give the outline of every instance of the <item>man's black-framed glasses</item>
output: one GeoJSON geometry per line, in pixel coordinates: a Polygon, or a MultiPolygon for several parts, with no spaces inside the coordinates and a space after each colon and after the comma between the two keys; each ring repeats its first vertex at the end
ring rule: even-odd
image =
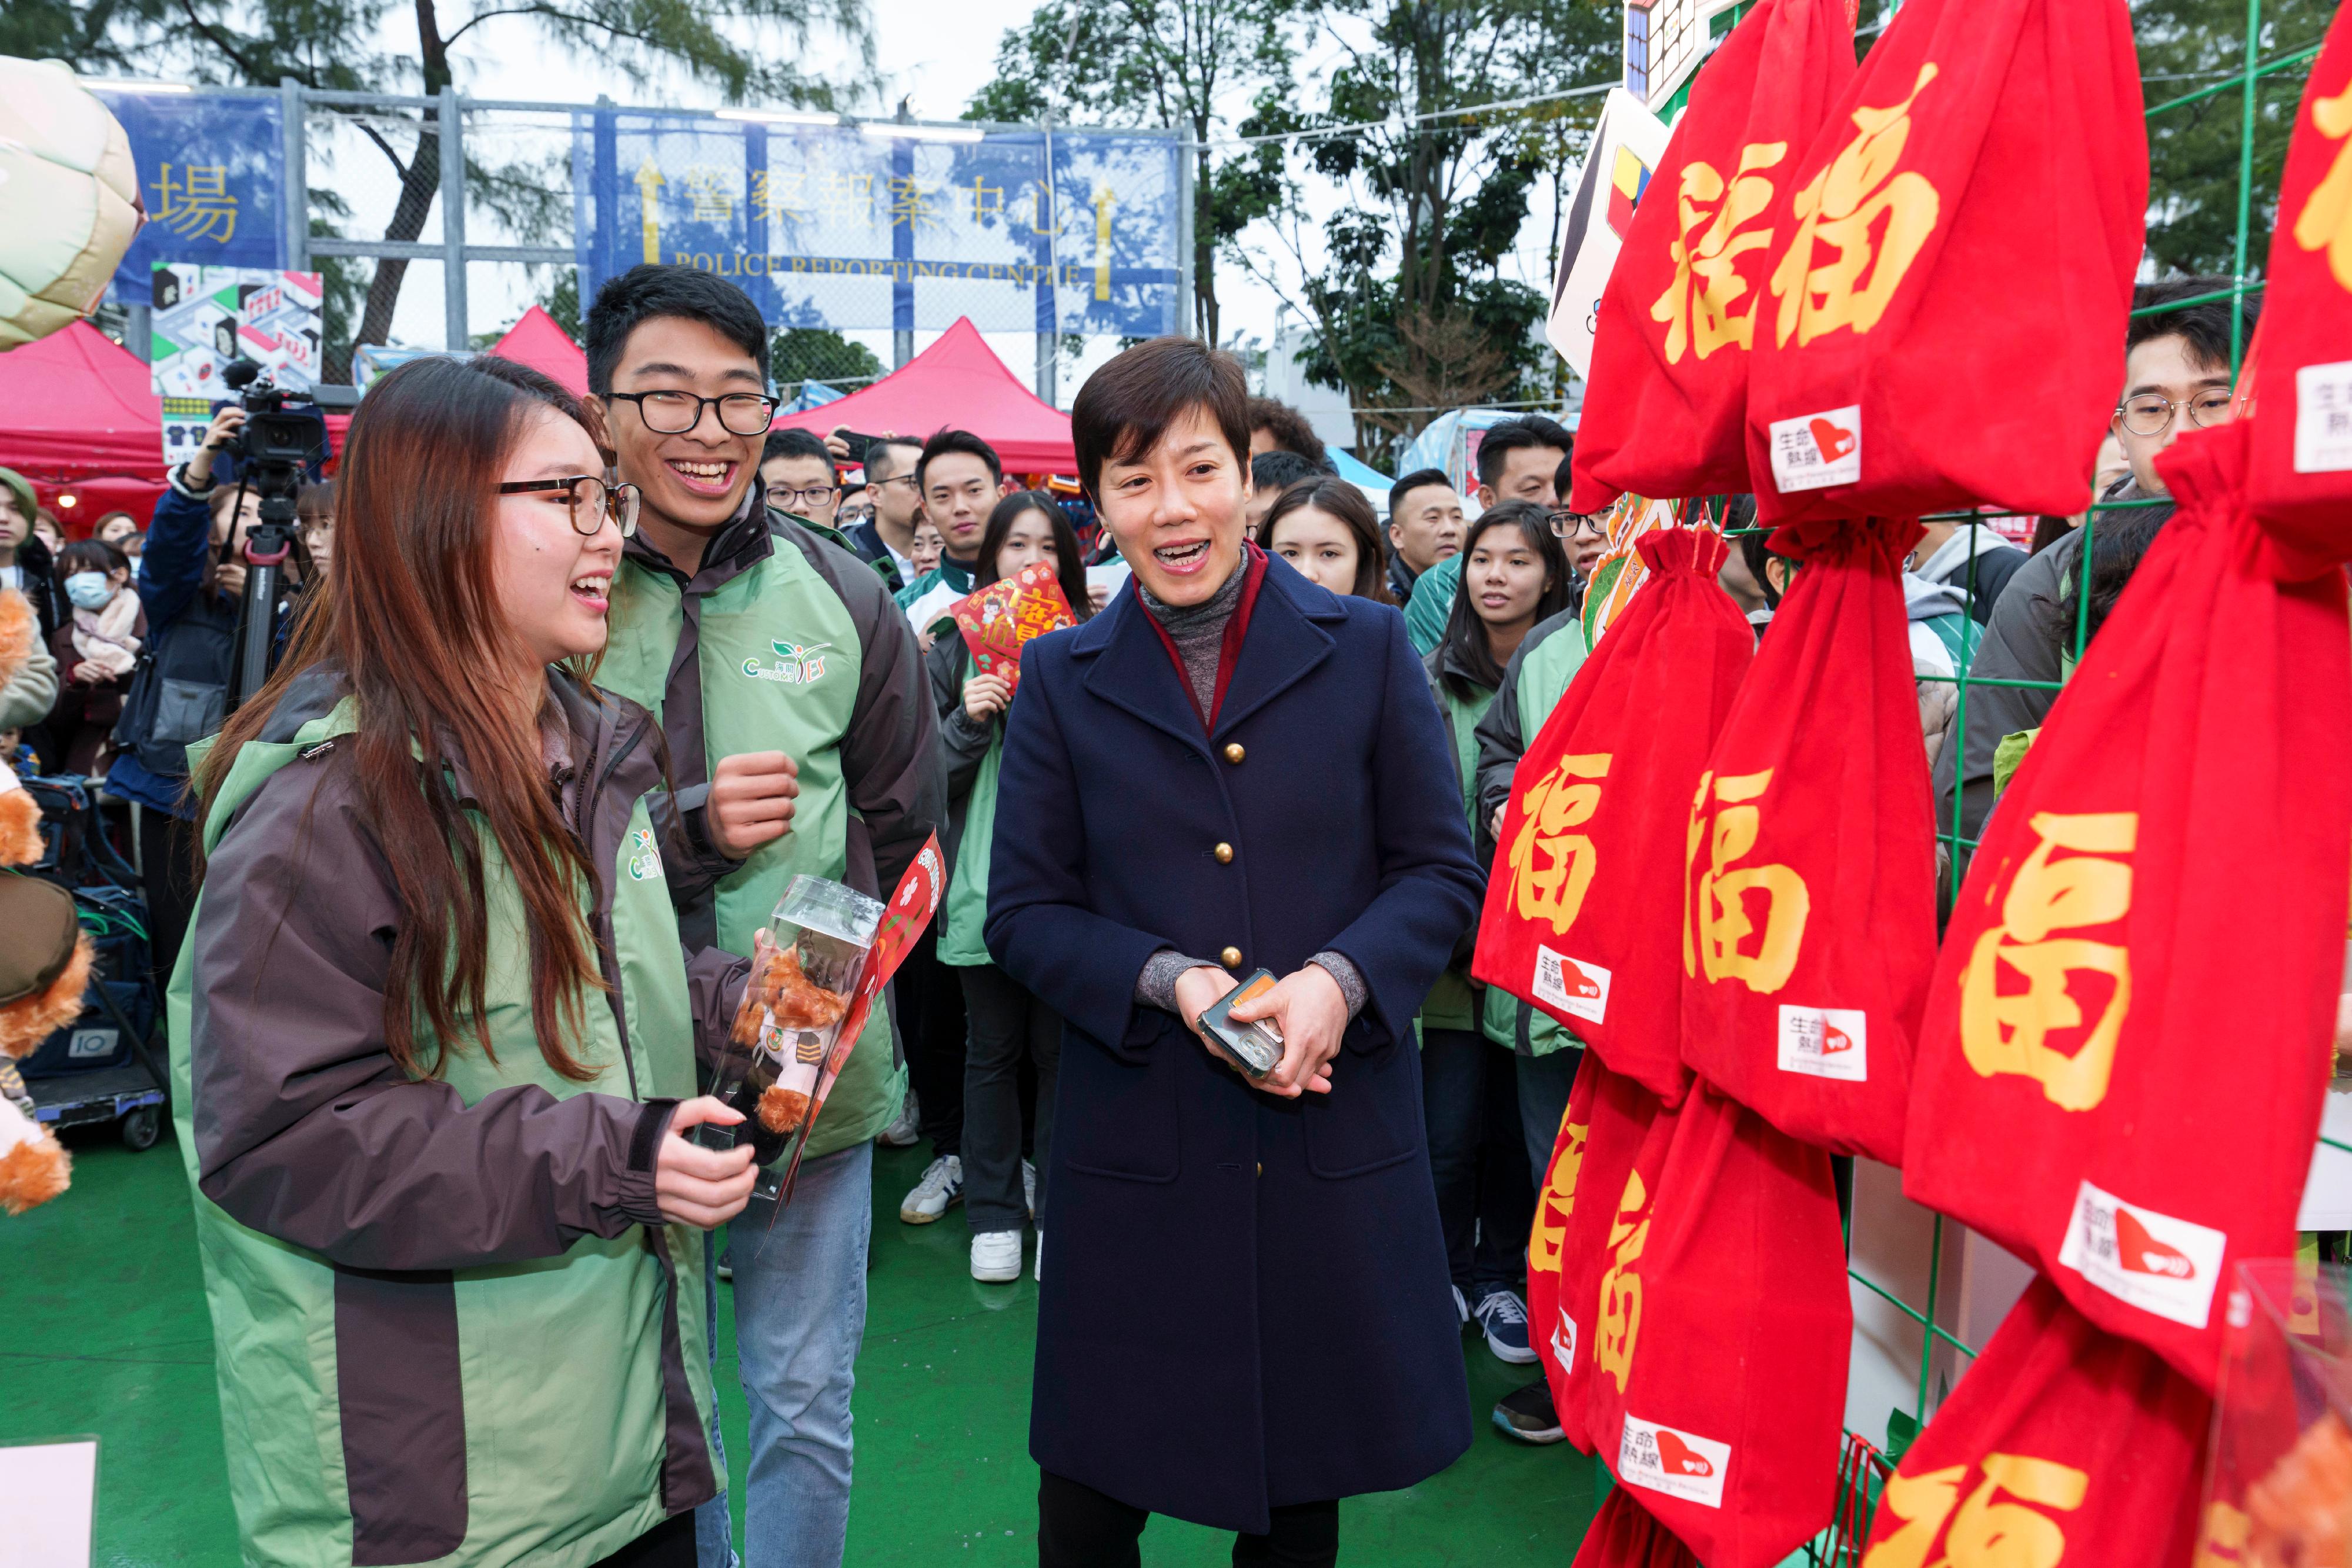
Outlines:
{"type": "Polygon", "coordinates": [[[2126,430],[2142,436],[2159,435],[2172,423],[2178,411],[2185,411],[2190,424],[2202,429],[2229,423],[2235,393],[2228,388],[2206,388],[2177,402],[2154,392],[2138,394],[2124,401],[2117,410],[2126,430]]]}
{"type": "Polygon", "coordinates": [[[765,434],[780,400],[751,392],[733,392],[716,397],[703,397],[683,391],[601,393],[606,400],[635,402],[646,428],[656,434],[686,434],[699,424],[705,408],[716,405],[721,427],[737,435],[765,434]]]}
{"type": "Polygon", "coordinates": [[[633,484],[610,485],[596,476],[578,475],[534,480],[501,482],[498,487],[499,495],[561,491],[566,494],[572,528],[580,535],[593,538],[607,518],[614,524],[623,538],[632,538],[636,530],[641,499],[641,490],[633,484]]]}
{"type": "Polygon", "coordinates": [[[1549,513],[1549,520],[1554,536],[1566,539],[1589,532],[1597,538],[1605,534],[1605,517],[1600,514],[1580,514],[1560,508],[1549,513]]]}
{"type": "Polygon", "coordinates": [[[829,505],[841,489],[836,486],[822,486],[803,487],[777,485],[766,488],[765,497],[769,505],[787,511],[795,512],[807,508],[819,508],[829,505]]]}

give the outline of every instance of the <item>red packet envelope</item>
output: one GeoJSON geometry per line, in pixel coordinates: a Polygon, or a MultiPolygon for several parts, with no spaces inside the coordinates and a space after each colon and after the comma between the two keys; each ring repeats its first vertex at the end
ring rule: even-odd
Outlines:
{"type": "Polygon", "coordinates": [[[782,1202],[789,1202],[793,1181],[808,1136],[872,1011],[874,1000],[902,963],[906,954],[929,923],[940,902],[946,881],[944,859],[934,833],[906,871],[890,898],[843,1022],[819,1076],[799,1143],[782,1178],[782,1202]]]}
{"type": "Polygon", "coordinates": [[[1021,649],[1036,637],[1076,622],[1076,616],[1060,585],[1054,566],[1035,561],[1012,579],[1001,579],[956,602],[950,610],[971,653],[976,673],[1003,675],[1017,690],[1021,649]]]}

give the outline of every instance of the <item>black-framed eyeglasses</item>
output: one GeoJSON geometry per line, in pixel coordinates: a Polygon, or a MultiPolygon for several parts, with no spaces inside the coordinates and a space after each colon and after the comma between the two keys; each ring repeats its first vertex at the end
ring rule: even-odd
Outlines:
{"type": "Polygon", "coordinates": [[[867,487],[874,490],[895,485],[902,485],[908,487],[910,493],[919,493],[919,476],[910,473],[881,479],[868,481],[867,487]]]}
{"type": "Polygon", "coordinates": [[[2179,411],[2186,411],[2191,424],[2201,429],[2229,423],[2235,393],[2227,388],[2207,388],[2178,402],[2155,393],[2142,393],[2127,399],[2116,409],[2126,429],[2139,436],[2159,435],[2171,425],[2179,411]]]}
{"type": "Polygon", "coordinates": [[[1563,509],[1550,512],[1548,518],[1555,537],[1569,538],[1589,532],[1598,538],[1605,533],[1605,519],[1598,515],[1578,514],[1563,509]]]}
{"type": "Polygon", "coordinates": [[[770,505],[790,511],[803,507],[820,507],[827,506],[841,490],[836,485],[796,488],[782,486],[766,488],[765,497],[770,505]]]}
{"type": "Polygon", "coordinates": [[[655,391],[637,392],[608,392],[602,395],[609,401],[635,402],[646,429],[657,434],[686,434],[699,424],[705,408],[716,405],[722,428],[740,435],[763,434],[768,429],[780,400],[761,394],[737,392],[705,398],[684,391],[655,391]]]}
{"type": "Polygon", "coordinates": [[[635,536],[642,494],[635,484],[607,485],[602,478],[586,474],[569,476],[499,483],[498,490],[500,495],[561,491],[566,494],[572,528],[580,535],[593,538],[608,518],[625,539],[635,536]]]}

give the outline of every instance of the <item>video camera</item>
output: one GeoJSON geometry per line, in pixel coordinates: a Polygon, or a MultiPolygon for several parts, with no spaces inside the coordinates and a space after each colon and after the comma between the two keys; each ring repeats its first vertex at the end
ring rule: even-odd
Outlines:
{"type": "Polygon", "coordinates": [[[230,696],[231,707],[259,689],[267,679],[274,646],[278,601],[284,562],[296,537],[296,498],[314,462],[325,456],[325,426],[315,408],[289,413],[288,403],[315,403],[310,393],[277,387],[256,361],[237,358],[222,368],[222,380],[235,392],[248,418],[227,451],[236,457],[237,484],[259,497],[259,517],[247,534],[243,551],[248,570],[238,630],[236,675],[230,696]]]}

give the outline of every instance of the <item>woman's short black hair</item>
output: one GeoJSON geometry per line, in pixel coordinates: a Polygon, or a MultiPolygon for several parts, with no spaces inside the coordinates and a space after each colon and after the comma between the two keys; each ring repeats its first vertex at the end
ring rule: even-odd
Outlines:
{"type": "Polygon", "coordinates": [[[1066,513],[1052,494],[1043,490],[1021,490],[1001,498],[992,510],[983,533],[974,580],[976,590],[1000,580],[995,560],[1014,522],[1033,510],[1044,513],[1049,520],[1055,542],[1057,579],[1078,621],[1088,620],[1094,609],[1087,591],[1083,552],[1066,513]]]}
{"type": "Polygon", "coordinates": [[[1382,603],[1395,602],[1386,585],[1384,552],[1381,546],[1378,519],[1369,500],[1358,486],[1332,475],[1295,482],[1281,492],[1259,528],[1259,543],[1272,553],[1277,524],[1286,516],[1310,507],[1341,520],[1354,538],[1358,553],[1355,577],[1349,595],[1382,603]]]}
{"type": "Polygon", "coordinates": [[[1206,409],[1243,469],[1247,470],[1250,438],[1246,374],[1238,360],[1194,338],[1164,335],[1126,350],[1089,375],[1074,400],[1071,417],[1079,482],[1088,499],[1099,506],[1098,482],[1102,467],[1109,462],[1129,460],[1150,449],[1180,416],[1195,408],[1206,409]]]}
{"type": "Polygon", "coordinates": [[[104,573],[118,570],[129,571],[131,566],[128,556],[116,545],[100,540],[92,536],[66,541],[59,550],[54,565],[55,575],[60,583],[67,578],[79,572],[95,571],[104,573]]]}
{"type": "Polygon", "coordinates": [[[650,263],[635,266],[605,282],[597,291],[583,328],[589,388],[599,395],[612,391],[612,379],[629,335],[646,320],[675,318],[701,322],[742,349],[754,360],[763,382],[771,368],[766,324],[750,298],[740,287],[711,274],[683,267],[650,263]]]}
{"type": "Polygon", "coordinates": [[[1516,526],[1544,566],[1549,581],[1534,610],[1537,625],[1569,607],[1571,593],[1570,569],[1562,541],[1551,531],[1549,510],[1532,501],[1502,501],[1484,512],[1465,529],[1460,554],[1462,570],[1444,643],[1450,654],[1445,678],[1465,701],[1478,695],[1453,671],[1466,671],[1478,688],[1489,693],[1500,686],[1504,671],[1495,659],[1484,622],[1477,616],[1467,580],[1471,556],[1484,534],[1496,528],[1516,526]]]}

